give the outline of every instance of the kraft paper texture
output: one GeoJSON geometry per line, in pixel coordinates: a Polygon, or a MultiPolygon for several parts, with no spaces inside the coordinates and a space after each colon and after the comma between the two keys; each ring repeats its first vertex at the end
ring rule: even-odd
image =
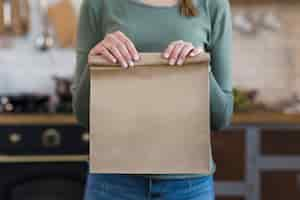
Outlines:
{"type": "Polygon", "coordinates": [[[125,69],[115,64],[109,64],[100,56],[90,57],[89,62],[91,82],[90,95],[90,151],[89,160],[91,173],[124,173],[137,174],[144,173],[148,174],[177,173],[209,173],[210,153],[209,96],[209,81],[208,77],[209,69],[209,55],[205,53],[198,56],[187,59],[183,66],[170,66],[166,59],[161,58],[161,53],[141,53],[141,60],[133,67],[125,69]]]}

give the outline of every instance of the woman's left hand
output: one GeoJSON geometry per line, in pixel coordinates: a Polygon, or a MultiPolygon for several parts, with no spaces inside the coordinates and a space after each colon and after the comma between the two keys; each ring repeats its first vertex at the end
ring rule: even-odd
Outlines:
{"type": "Polygon", "coordinates": [[[170,65],[182,65],[187,57],[189,56],[193,56],[192,57],[197,55],[204,51],[203,48],[204,47],[197,47],[199,48],[194,47],[192,43],[183,41],[182,40],[178,40],[178,41],[171,42],[163,53],[163,57],[168,59],[170,65]]]}

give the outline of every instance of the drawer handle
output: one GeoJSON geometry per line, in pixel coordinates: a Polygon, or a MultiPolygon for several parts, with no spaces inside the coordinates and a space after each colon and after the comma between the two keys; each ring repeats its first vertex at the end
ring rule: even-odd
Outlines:
{"type": "Polygon", "coordinates": [[[89,133],[85,132],[86,133],[82,133],[81,138],[82,141],[86,143],[90,142],[89,141],[89,133]]]}
{"type": "Polygon", "coordinates": [[[12,144],[16,144],[20,142],[22,139],[22,135],[18,133],[11,133],[9,136],[9,140],[12,144]]]}
{"type": "Polygon", "coordinates": [[[61,143],[61,136],[59,132],[55,129],[47,129],[47,130],[43,132],[42,137],[42,144],[46,147],[56,147],[60,145],[61,143]]]}

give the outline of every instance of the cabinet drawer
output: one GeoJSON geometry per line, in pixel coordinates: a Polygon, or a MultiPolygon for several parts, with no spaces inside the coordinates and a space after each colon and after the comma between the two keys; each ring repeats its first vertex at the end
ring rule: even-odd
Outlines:
{"type": "Polygon", "coordinates": [[[267,171],[263,172],[262,171],[261,182],[261,193],[261,199],[264,200],[299,200],[300,198],[300,171],[272,171],[265,172],[267,171]]]}
{"type": "Polygon", "coordinates": [[[231,181],[237,181],[244,180],[245,172],[245,135],[244,130],[240,129],[236,130],[226,130],[212,133],[212,148],[213,158],[216,163],[216,168],[217,168],[215,176],[216,180],[231,181]]]}
{"type": "Polygon", "coordinates": [[[300,157],[300,129],[296,130],[281,130],[263,129],[261,135],[261,153],[267,155],[299,155],[300,157]]]}

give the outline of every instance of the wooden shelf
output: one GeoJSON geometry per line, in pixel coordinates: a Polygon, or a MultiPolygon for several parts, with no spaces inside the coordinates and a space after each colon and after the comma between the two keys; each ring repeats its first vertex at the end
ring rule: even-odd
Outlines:
{"type": "Polygon", "coordinates": [[[235,124],[300,124],[300,113],[296,114],[289,114],[270,112],[255,112],[251,113],[235,113],[233,117],[232,123],[235,124]]]}
{"type": "MultiPolygon", "coordinates": [[[[74,116],[70,114],[0,114],[0,125],[4,125],[19,124],[17,125],[44,124],[46,125],[51,124],[76,124],[76,120],[74,116]]],[[[300,124],[300,113],[298,114],[271,113],[263,112],[254,112],[252,113],[235,113],[232,119],[232,123],[236,125],[239,124],[300,124]]]]}
{"type": "Polygon", "coordinates": [[[46,163],[53,162],[78,162],[87,161],[88,159],[88,155],[81,154],[79,155],[0,155],[0,164],[3,163],[23,163],[44,162],[48,162],[46,163]]]}
{"type": "Polygon", "coordinates": [[[70,114],[0,114],[0,125],[10,125],[14,124],[21,125],[42,124],[48,125],[49,124],[53,124],[57,125],[62,124],[76,124],[76,120],[74,116],[70,114]]]}

